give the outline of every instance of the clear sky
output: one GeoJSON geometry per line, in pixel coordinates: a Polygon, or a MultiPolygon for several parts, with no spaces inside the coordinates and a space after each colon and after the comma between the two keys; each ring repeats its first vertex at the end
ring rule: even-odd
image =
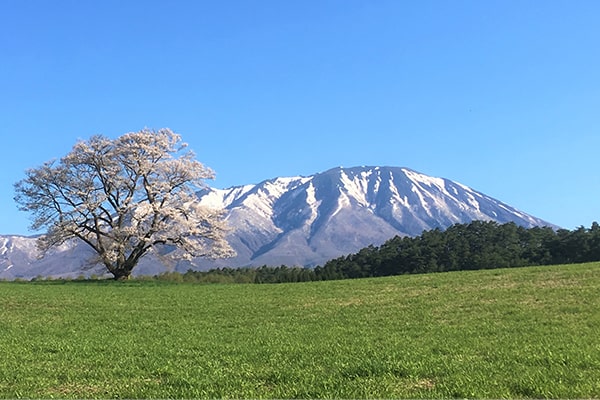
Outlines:
{"type": "Polygon", "coordinates": [[[338,166],[405,166],[427,174],[455,180],[568,230],[600,219],[600,0],[507,0],[439,1],[363,0],[184,1],[118,0],[0,0],[0,234],[28,234],[29,216],[15,207],[13,183],[23,178],[25,170],[66,154],[77,141],[99,133],[112,137],[140,129],[168,127],[181,134],[200,160],[218,173],[211,185],[221,188],[252,183],[279,176],[309,175],[338,166]]]}

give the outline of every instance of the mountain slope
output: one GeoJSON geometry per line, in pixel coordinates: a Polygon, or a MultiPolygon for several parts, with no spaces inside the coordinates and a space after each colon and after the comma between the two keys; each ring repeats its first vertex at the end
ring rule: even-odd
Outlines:
{"type": "Polygon", "coordinates": [[[366,167],[344,168],[339,167],[309,177],[277,178],[257,184],[221,190],[208,189],[199,194],[200,203],[227,209],[229,223],[236,229],[230,236],[230,241],[239,254],[235,259],[215,262],[200,261],[200,267],[224,265],[316,265],[334,257],[352,252],[371,244],[379,244],[396,235],[415,236],[428,229],[445,228],[453,224],[469,222],[473,220],[493,220],[501,223],[514,222],[524,227],[551,225],[544,221],[524,213],[502,202],[454,181],[428,176],[407,168],[391,167],[366,167]]]}
{"type": "MultiPolygon", "coordinates": [[[[195,259],[191,262],[181,261],[168,267],[181,271],[191,268],[202,269],[231,266],[289,265],[314,266],[341,255],[353,253],[371,244],[378,245],[395,236],[416,236],[429,229],[444,228],[456,223],[465,223],[475,220],[492,220],[501,223],[512,222],[525,227],[552,225],[464,185],[447,179],[431,177],[407,168],[391,167],[366,167],[344,168],[340,167],[307,177],[283,177],[267,180],[258,184],[222,189],[208,188],[198,194],[198,201],[206,206],[226,209],[228,222],[233,229],[228,238],[238,255],[232,259],[216,260],[195,259]]],[[[0,278],[11,279],[16,277],[31,278],[37,276],[76,276],[80,274],[103,273],[103,267],[89,266],[88,259],[91,253],[85,245],[65,244],[39,260],[33,237],[0,236],[0,278]]],[[[133,272],[137,274],[156,274],[166,269],[157,258],[146,257],[133,272]]]]}

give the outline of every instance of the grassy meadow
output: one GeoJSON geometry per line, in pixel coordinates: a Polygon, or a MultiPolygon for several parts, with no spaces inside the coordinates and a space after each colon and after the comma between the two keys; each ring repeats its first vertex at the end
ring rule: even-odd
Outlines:
{"type": "Polygon", "coordinates": [[[0,398],[435,398],[446,397],[509,398],[600,398],[600,263],[574,265],[476,271],[337,281],[265,285],[202,285],[136,281],[122,282],[0,282],[0,398]]]}

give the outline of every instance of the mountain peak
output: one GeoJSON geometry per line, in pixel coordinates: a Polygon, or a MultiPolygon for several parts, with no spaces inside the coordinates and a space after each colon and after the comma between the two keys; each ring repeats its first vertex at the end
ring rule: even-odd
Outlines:
{"type": "MultiPolygon", "coordinates": [[[[233,262],[237,266],[280,265],[314,265],[372,244],[377,245],[396,235],[415,236],[428,229],[445,228],[456,223],[465,223],[475,220],[490,220],[502,223],[513,222],[526,227],[551,225],[460,183],[443,178],[433,177],[405,167],[373,166],[344,167],[340,166],[306,177],[274,178],[255,185],[231,202],[224,202],[220,205],[227,210],[230,224],[236,228],[230,238],[239,255],[233,262]]],[[[222,191],[233,197],[240,189],[233,188],[222,191]]],[[[207,196],[200,195],[200,201],[209,204],[207,196]]],[[[232,260],[217,262],[223,265],[231,265],[232,260]]]]}

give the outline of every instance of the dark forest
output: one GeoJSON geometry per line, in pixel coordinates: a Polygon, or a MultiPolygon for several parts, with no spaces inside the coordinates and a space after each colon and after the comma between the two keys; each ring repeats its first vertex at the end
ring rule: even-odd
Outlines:
{"type": "Polygon", "coordinates": [[[163,280],[216,283],[222,282],[253,283],[273,283],[362,278],[409,274],[532,266],[600,261],[600,225],[595,221],[590,228],[580,227],[574,230],[561,229],[555,230],[549,227],[524,228],[513,223],[500,224],[495,222],[474,221],[466,224],[456,224],[444,230],[437,229],[426,231],[416,237],[394,237],[380,246],[367,246],[356,253],[334,259],[314,268],[291,266],[248,268],[221,268],[208,271],[189,271],[183,274],[169,272],[155,278],[163,280]]]}

